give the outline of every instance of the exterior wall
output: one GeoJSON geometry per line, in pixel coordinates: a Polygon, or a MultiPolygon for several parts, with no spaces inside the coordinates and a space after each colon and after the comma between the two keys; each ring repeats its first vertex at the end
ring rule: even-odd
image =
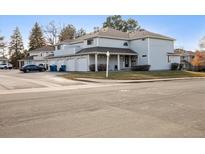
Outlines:
{"type": "Polygon", "coordinates": [[[0,60],[0,64],[8,64],[8,60],[0,60]]]}
{"type": "Polygon", "coordinates": [[[149,41],[148,59],[148,64],[152,65],[151,66],[150,70],[166,70],[170,69],[170,64],[168,62],[168,58],[167,53],[173,53],[174,51],[174,41],[169,40],[153,39],[150,38],[149,41]]]}
{"type": "MultiPolygon", "coordinates": [[[[109,59],[109,66],[108,66],[111,71],[115,70],[115,66],[118,65],[117,60],[117,55],[111,55],[109,59]]],[[[98,65],[101,64],[106,64],[107,62],[107,57],[104,55],[98,55],[98,65]]],[[[124,69],[125,67],[125,63],[124,56],[120,56],[120,69],[124,69]]],[[[95,64],[95,55],[91,55],[89,56],[90,64],[95,64]]],[[[126,68],[130,68],[131,64],[131,62],[128,64],[130,64],[129,67],[126,68]]]]}
{"type": "Polygon", "coordinates": [[[84,40],[83,45],[80,47],[84,48],[87,48],[94,47],[98,46],[99,42],[99,38],[93,38],[93,44],[87,45],[87,40],[84,40]]]}
{"type": "MultiPolygon", "coordinates": [[[[155,39],[152,38],[140,39],[130,41],[113,39],[105,38],[93,38],[93,42],[91,45],[87,45],[87,39],[86,41],[85,39],[83,43],[78,43],[71,45],[63,45],[61,50],[55,50],[54,53],[55,56],[72,55],[76,53],[76,51],[78,51],[83,48],[99,46],[104,47],[128,48],[129,48],[138,53],[137,65],[143,65],[147,64],[151,65],[150,71],[151,70],[166,70],[170,68],[170,63],[168,62],[168,58],[167,53],[171,53],[174,52],[174,41],[169,40],[155,39]],[[122,45],[126,42],[128,42],[128,46],[126,46],[122,45]]],[[[110,59],[109,69],[114,71],[115,65],[117,65],[117,56],[111,56],[110,59]]],[[[89,65],[95,63],[95,59],[94,55],[93,55],[88,56],[87,54],[87,61],[88,61],[87,65],[87,70],[89,70],[89,65]]],[[[106,56],[104,55],[98,55],[98,64],[106,64],[106,56]]],[[[125,65],[124,56],[120,56],[120,68],[123,69],[125,65]]],[[[76,70],[76,58],[80,56],[73,56],[75,63],[75,68],[72,70],[76,70]]],[[[130,61],[129,68],[131,65],[131,59],[130,57],[130,61]]],[[[81,62],[85,64],[85,60],[81,62]]],[[[56,62],[54,63],[58,65],[56,62]]]]}
{"type": "MultiPolygon", "coordinates": [[[[115,70],[115,65],[117,65],[117,55],[111,55],[109,61],[109,67],[108,65],[109,70],[115,70]]],[[[98,55],[98,65],[101,64],[107,64],[107,59],[106,55],[98,55]]],[[[90,59],[89,57],[90,61],[90,64],[95,64],[95,55],[90,55],[90,59]]]]}
{"type": "Polygon", "coordinates": [[[48,65],[57,65],[57,70],[59,70],[61,66],[62,65],[66,65],[66,71],[89,71],[88,61],[88,57],[87,55],[85,56],[74,56],[62,58],[57,58],[49,59],[48,61],[48,65]],[[83,63],[82,66],[78,64],[81,64],[81,60],[85,62],[83,66],[83,63]]]}
{"type": "Polygon", "coordinates": [[[138,63],[139,65],[143,65],[148,64],[148,39],[143,40],[141,39],[137,39],[139,40],[134,40],[130,41],[130,49],[131,49],[138,53],[138,63]],[[143,55],[146,55],[146,57],[143,57],[143,55]]]}
{"type": "Polygon", "coordinates": [[[98,45],[95,46],[107,47],[122,48],[129,48],[129,42],[125,40],[110,39],[106,38],[98,38],[99,40],[98,45]],[[128,46],[126,46],[122,45],[126,42],[128,43],[128,46]]]}
{"type": "Polygon", "coordinates": [[[46,51],[48,52],[42,51],[36,51],[34,52],[29,52],[30,57],[31,56],[34,56],[34,60],[44,60],[45,57],[52,53],[51,51],[46,51]]]}
{"type": "Polygon", "coordinates": [[[75,43],[77,44],[69,45],[61,45],[61,49],[59,50],[55,50],[54,53],[55,56],[69,55],[73,55],[74,54],[82,48],[83,44],[84,43],[75,43]]]}

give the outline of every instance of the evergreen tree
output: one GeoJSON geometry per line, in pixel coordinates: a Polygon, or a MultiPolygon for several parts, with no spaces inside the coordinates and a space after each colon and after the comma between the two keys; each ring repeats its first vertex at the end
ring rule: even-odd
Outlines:
{"type": "Polygon", "coordinates": [[[18,27],[16,27],[16,29],[14,31],[13,35],[11,36],[11,40],[9,46],[9,50],[10,56],[11,54],[10,60],[14,68],[18,68],[19,64],[18,66],[18,60],[22,59],[24,54],[23,55],[24,48],[21,34],[18,27]]]}
{"type": "Polygon", "coordinates": [[[29,39],[29,50],[33,50],[44,46],[46,45],[46,42],[44,38],[42,30],[38,23],[36,22],[33,28],[32,29],[29,39]]]}
{"type": "Polygon", "coordinates": [[[59,40],[60,42],[68,39],[73,39],[76,31],[75,27],[72,25],[68,25],[64,27],[61,31],[59,36],[59,40]]]}

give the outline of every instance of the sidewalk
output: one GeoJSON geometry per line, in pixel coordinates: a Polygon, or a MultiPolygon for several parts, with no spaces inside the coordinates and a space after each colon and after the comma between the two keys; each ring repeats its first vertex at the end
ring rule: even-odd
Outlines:
{"type": "Polygon", "coordinates": [[[137,83],[152,82],[168,81],[182,80],[186,80],[201,79],[205,79],[205,77],[186,77],[184,78],[170,78],[158,79],[154,79],[138,80],[120,80],[104,79],[100,79],[84,78],[78,78],[74,80],[86,82],[101,83],[137,83]]]}

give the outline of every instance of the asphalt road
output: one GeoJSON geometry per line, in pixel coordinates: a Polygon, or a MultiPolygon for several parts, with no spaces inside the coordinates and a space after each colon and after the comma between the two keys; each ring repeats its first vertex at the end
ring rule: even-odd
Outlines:
{"type": "Polygon", "coordinates": [[[16,71],[0,71],[0,137],[205,137],[205,80],[201,79],[178,81],[159,82],[147,83],[113,84],[102,84],[86,83],[68,80],[57,77],[55,73],[33,73],[23,74],[16,71]]]}

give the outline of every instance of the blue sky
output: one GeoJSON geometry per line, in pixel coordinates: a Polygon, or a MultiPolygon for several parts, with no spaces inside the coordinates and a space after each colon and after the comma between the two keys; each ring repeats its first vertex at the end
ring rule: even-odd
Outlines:
{"type": "MultiPolygon", "coordinates": [[[[127,16],[122,16],[124,19],[133,18],[137,20],[142,28],[155,32],[173,37],[176,39],[175,47],[182,47],[188,50],[194,50],[198,48],[198,43],[201,38],[205,35],[205,16],[154,16],[156,15],[150,16],[138,16],[131,15],[127,16]]],[[[101,27],[107,16],[100,15],[84,16],[75,16],[71,15],[57,16],[50,15],[50,16],[6,16],[0,15],[0,35],[5,36],[5,40],[8,41],[10,40],[10,36],[17,25],[19,27],[22,34],[24,41],[24,45],[27,49],[27,44],[30,31],[36,21],[40,23],[40,25],[44,27],[51,21],[55,21],[55,23],[61,25],[68,24],[72,24],[78,29],[82,27],[88,32],[91,32],[95,26],[101,27]]]]}

